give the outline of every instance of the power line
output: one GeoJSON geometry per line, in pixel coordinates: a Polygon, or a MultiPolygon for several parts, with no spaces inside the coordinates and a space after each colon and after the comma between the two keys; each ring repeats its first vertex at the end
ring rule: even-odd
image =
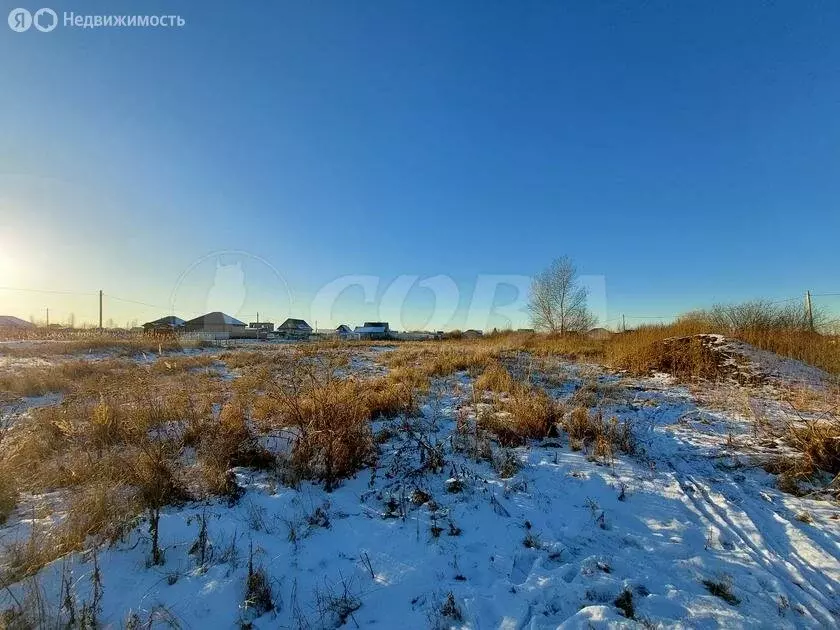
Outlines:
{"type": "MultiPolygon", "coordinates": [[[[116,296],[107,293],[103,295],[107,298],[122,302],[140,305],[161,310],[167,312],[169,312],[173,310],[171,306],[163,306],[116,296]]],[[[196,314],[203,314],[203,311],[196,311],[185,309],[178,309],[181,313],[196,314]]]]}
{"type": "Polygon", "coordinates": [[[103,294],[104,296],[117,301],[141,305],[153,308],[168,310],[170,308],[158,305],[130,299],[118,297],[110,294],[103,294]]]}
{"type": "Polygon", "coordinates": [[[0,287],[0,290],[15,291],[49,294],[77,295],[86,296],[96,295],[98,293],[92,292],[83,292],[65,291],[55,290],[35,289],[15,287],[0,287]]]}

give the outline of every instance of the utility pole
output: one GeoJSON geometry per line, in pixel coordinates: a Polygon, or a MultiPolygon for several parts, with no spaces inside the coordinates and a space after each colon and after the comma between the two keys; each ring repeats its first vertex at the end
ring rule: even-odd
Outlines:
{"type": "Polygon", "coordinates": [[[103,291],[99,289],[99,328],[100,334],[103,330],[103,291]]]}
{"type": "Polygon", "coordinates": [[[49,329],[49,309],[47,306],[46,311],[46,327],[48,331],[49,329]]]}
{"type": "Polygon", "coordinates": [[[626,332],[626,327],[625,316],[626,315],[622,314],[622,332],[626,332]]]}
{"type": "Polygon", "coordinates": [[[809,328],[812,332],[814,329],[814,324],[812,306],[811,295],[809,290],[807,290],[805,296],[805,305],[806,315],[808,322],[809,328]]]}

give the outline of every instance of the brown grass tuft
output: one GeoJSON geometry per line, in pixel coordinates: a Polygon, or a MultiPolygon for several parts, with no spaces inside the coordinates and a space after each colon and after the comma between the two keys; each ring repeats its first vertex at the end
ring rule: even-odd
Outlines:
{"type": "Polygon", "coordinates": [[[498,361],[492,360],[479,377],[475,379],[474,386],[476,390],[499,392],[505,393],[510,392],[514,389],[514,380],[509,371],[498,361]]]}
{"type": "Polygon", "coordinates": [[[633,454],[636,449],[636,443],[628,422],[620,422],[616,417],[605,421],[600,411],[590,412],[585,407],[575,407],[564,419],[563,426],[568,435],[572,447],[578,450],[586,445],[592,445],[595,457],[607,460],[611,460],[615,451],[633,454]]]}

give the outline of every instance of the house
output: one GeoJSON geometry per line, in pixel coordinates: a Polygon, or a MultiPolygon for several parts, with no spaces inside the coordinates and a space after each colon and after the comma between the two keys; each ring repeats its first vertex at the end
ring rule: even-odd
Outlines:
{"type": "Polygon", "coordinates": [[[281,337],[296,339],[304,339],[309,337],[312,333],[313,329],[308,323],[301,319],[288,318],[275,330],[281,337]]]}
{"type": "Polygon", "coordinates": [[[483,336],[483,331],[475,329],[469,329],[462,332],[462,337],[467,339],[476,338],[483,336]]]}
{"type": "Polygon", "coordinates": [[[29,330],[36,329],[35,325],[22,319],[12,316],[0,316],[0,329],[29,330]]]}
{"type": "Polygon", "coordinates": [[[147,333],[169,333],[176,332],[184,327],[186,321],[175,316],[171,315],[143,324],[143,331],[147,333]]]}
{"type": "Polygon", "coordinates": [[[249,329],[255,329],[263,331],[267,333],[274,332],[275,327],[274,323],[270,322],[251,322],[247,325],[249,329]]]}
{"type": "Polygon", "coordinates": [[[340,335],[344,335],[352,333],[353,331],[349,326],[345,324],[340,324],[335,330],[336,334],[340,335]]]}
{"type": "Polygon", "coordinates": [[[246,324],[222,312],[212,312],[185,322],[184,327],[185,332],[228,333],[233,337],[238,334],[244,335],[246,324]]]}
{"type": "Polygon", "coordinates": [[[365,322],[363,326],[355,328],[353,332],[361,339],[389,339],[391,336],[391,331],[388,322],[365,322]]]}

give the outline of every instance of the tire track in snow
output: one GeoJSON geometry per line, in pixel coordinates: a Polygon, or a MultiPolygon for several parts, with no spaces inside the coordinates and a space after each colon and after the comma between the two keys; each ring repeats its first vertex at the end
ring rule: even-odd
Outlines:
{"type": "MultiPolygon", "coordinates": [[[[684,465],[669,459],[667,463],[674,473],[682,491],[706,526],[712,525],[732,540],[739,542],[738,548],[749,556],[753,562],[788,588],[787,596],[807,609],[814,619],[827,626],[836,626],[838,622],[836,595],[834,601],[823,593],[823,589],[828,593],[837,593],[838,586],[814,569],[796,565],[785,558],[786,554],[780,549],[781,545],[773,536],[766,535],[759,531],[754,519],[742,508],[735,508],[734,502],[721,493],[718,501],[710,495],[714,490],[704,482],[698,479],[696,470],[687,471],[684,465]],[[760,539],[765,551],[759,548],[753,539],[760,539]],[[807,600],[797,597],[797,593],[809,595],[807,600]],[[736,509],[740,512],[737,516],[738,525],[732,515],[736,509]],[[801,575],[803,568],[809,572],[808,579],[801,575]],[[743,531],[748,526],[752,532],[743,531]],[[788,566],[796,572],[793,576],[788,566]]],[[[754,513],[766,510],[765,506],[755,504],[738,489],[742,504],[748,504],[754,513]]],[[[720,471],[708,471],[712,477],[720,471]]],[[[730,477],[731,484],[736,485],[730,477]]]]}

